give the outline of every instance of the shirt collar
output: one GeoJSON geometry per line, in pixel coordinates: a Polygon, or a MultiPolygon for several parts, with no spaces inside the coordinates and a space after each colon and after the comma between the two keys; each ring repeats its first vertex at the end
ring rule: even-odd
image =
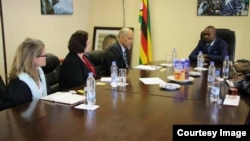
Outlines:
{"type": "Polygon", "coordinates": [[[123,53],[124,52],[126,51],[126,48],[122,46],[123,45],[119,43],[121,47],[123,53]]]}
{"type": "Polygon", "coordinates": [[[207,46],[210,46],[208,45],[213,46],[213,44],[214,44],[216,39],[214,39],[210,44],[208,43],[207,42],[207,46]]]}

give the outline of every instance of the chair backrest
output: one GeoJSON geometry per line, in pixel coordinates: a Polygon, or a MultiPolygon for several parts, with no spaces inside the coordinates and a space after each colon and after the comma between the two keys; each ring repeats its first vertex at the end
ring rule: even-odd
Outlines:
{"type": "Polygon", "coordinates": [[[104,51],[98,50],[94,50],[89,52],[88,53],[88,58],[94,67],[97,74],[97,78],[100,78],[103,72],[102,67],[103,59],[104,55],[104,51]]]}
{"type": "MultiPolygon", "coordinates": [[[[229,29],[225,29],[221,28],[223,29],[216,29],[217,37],[219,37],[226,41],[228,44],[228,52],[230,60],[233,61],[235,60],[235,49],[236,41],[235,32],[229,29]]],[[[201,36],[200,36],[202,39],[202,33],[201,31],[201,36]]]]}
{"type": "Polygon", "coordinates": [[[4,94],[5,94],[6,88],[6,86],[1,76],[0,77],[0,101],[2,99],[4,94]]]}
{"type": "Polygon", "coordinates": [[[59,89],[59,82],[58,84],[59,76],[59,72],[61,65],[58,57],[55,55],[51,53],[48,53],[48,55],[46,59],[46,66],[42,67],[42,68],[44,72],[47,84],[47,90],[48,94],[50,94],[58,91],[59,89]]]}

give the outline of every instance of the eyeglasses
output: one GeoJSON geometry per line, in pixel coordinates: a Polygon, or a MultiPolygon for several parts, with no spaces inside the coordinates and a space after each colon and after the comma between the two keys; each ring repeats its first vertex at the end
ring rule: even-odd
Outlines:
{"type": "Polygon", "coordinates": [[[38,55],[37,57],[48,57],[48,55],[46,54],[42,55],[38,55]]]}

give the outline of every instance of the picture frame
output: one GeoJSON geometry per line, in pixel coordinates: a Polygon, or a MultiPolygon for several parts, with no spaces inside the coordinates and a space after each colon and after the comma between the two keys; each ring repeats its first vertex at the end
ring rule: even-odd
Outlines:
{"type": "MultiPolygon", "coordinates": [[[[111,43],[109,42],[107,46],[103,48],[103,44],[104,38],[107,36],[111,36],[109,35],[115,36],[117,42],[118,38],[119,31],[124,27],[108,27],[94,26],[93,40],[92,45],[92,50],[95,51],[93,50],[98,50],[105,51],[105,49],[107,49],[111,43]]],[[[128,56],[129,60],[130,60],[129,65],[131,64],[132,50],[132,46],[130,50],[129,48],[128,56]]],[[[134,28],[132,27],[127,27],[129,28],[134,31],[134,28]]],[[[114,41],[113,42],[114,44],[114,41]]]]}
{"type": "Polygon", "coordinates": [[[248,0],[248,2],[244,0],[197,0],[197,16],[248,16],[249,2],[248,0]]]}
{"type": "Polygon", "coordinates": [[[73,0],[40,0],[41,6],[41,14],[44,15],[72,15],[73,13],[73,0]]]}
{"type": "Polygon", "coordinates": [[[109,35],[113,35],[113,36],[117,37],[119,32],[122,27],[105,27],[95,26],[94,28],[93,41],[92,46],[92,50],[103,50],[102,48],[102,44],[104,40],[105,36],[109,35]]]}

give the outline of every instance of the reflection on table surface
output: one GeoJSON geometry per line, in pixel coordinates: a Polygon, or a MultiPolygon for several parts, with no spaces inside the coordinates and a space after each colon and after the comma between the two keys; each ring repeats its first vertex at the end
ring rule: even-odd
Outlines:
{"type": "Polygon", "coordinates": [[[35,107],[26,117],[22,114],[29,110],[30,106],[34,107],[33,102],[7,110],[0,112],[1,126],[0,132],[5,133],[0,135],[1,140],[9,139],[10,140],[30,140],[38,138],[38,140],[67,140],[71,139],[76,140],[142,140],[171,140],[172,136],[172,124],[244,124],[249,108],[245,103],[241,101],[240,106],[236,107],[227,106],[212,104],[207,101],[202,101],[184,100],[166,97],[157,96],[153,95],[128,93],[120,91],[112,91],[100,89],[97,89],[97,105],[101,106],[94,111],[88,110],[79,110],[69,106],[43,101],[35,102],[35,107]]]}
{"type": "MultiPolygon", "coordinates": [[[[149,95],[154,95],[166,97],[172,97],[178,99],[198,100],[209,101],[209,96],[207,92],[207,71],[201,71],[201,75],[199,76],[191,76],[195,79],[186,83],[180,83],[172,81],[166,78],[169,77],[167,76],[173,75],[173,69],[172,67],[168,67],[166,68],[162,68],[155,71],[151,71],[134,69],[130,69],[127,78],[128,85],[125,87],[121,87],[115,88],[116,90],[121,91],[131,92],[134,93],[141,94],[145,93],[149,95]],[[143,83],[138,79],[141,78],[149,78],[152,77],[158,77],[164,81],[168,83],[175,83],[180,85],[181,87],[179,89],[175,90],[165,90],[160,88],[159,85],[148,85],[143,83]]],[[[228,92],[228,87],[225,81],[221,82],[221,87],[220,96],[223,100],[228,92]]],[[[105,85],[97,85],[98,88],[107,89],[111,90],[112,88],[108,83],[105,85]]],[[[250,105],[250,98],[244,95],[241,95],[241,98],[244,100],[250,105]]],[[[196,64],[191,64],[191,68],[190,71],[194,71],[195,65],[196,64]]],[[[154,62],[153,66],[154,65],[159,65],[163,62],[161,61],[157,61],[159,62],[154,62]]],[[[96,81],[100,83],[100,80],[96,81]]]]}
{"type": "MultiPolygon", "coordinates": [[[[16,140],[20,141],[35,140],[50,140],[54,141],[63,140],[87,140],[104,141],[117,140],[136,141],[140,140],[151,141],[172,140],[172,125],[177,124],[184,124],[199,125],[210,124],[214,125],[221,124],[244,124],[249,112],[249,107],[245,100],[241,100],[239,106],[235,107],[218,104],[210,103],[202,88],[206,87],[201,77],[196,79],[190,84],[183,84],[178,91],[164,91],[160,89],[158,85],[143,85],[138,79],[141,74],[139,70],[130,70],[128,78],[129,85],[125,87],[117,87],[117,89],[112,89],[109,84],[97,86],[97,103],[100,107],[94,111],[88,110],[83,110],[72,108],[75,106],[66,105],[44,101],[35,101],[6,110],[0,112],[0,140],[16,140]]],[[[167,76],[166,71],[159,71],[155,72],[146,72],[148,76],[158,76],[163,79],[167,76]]]]}

